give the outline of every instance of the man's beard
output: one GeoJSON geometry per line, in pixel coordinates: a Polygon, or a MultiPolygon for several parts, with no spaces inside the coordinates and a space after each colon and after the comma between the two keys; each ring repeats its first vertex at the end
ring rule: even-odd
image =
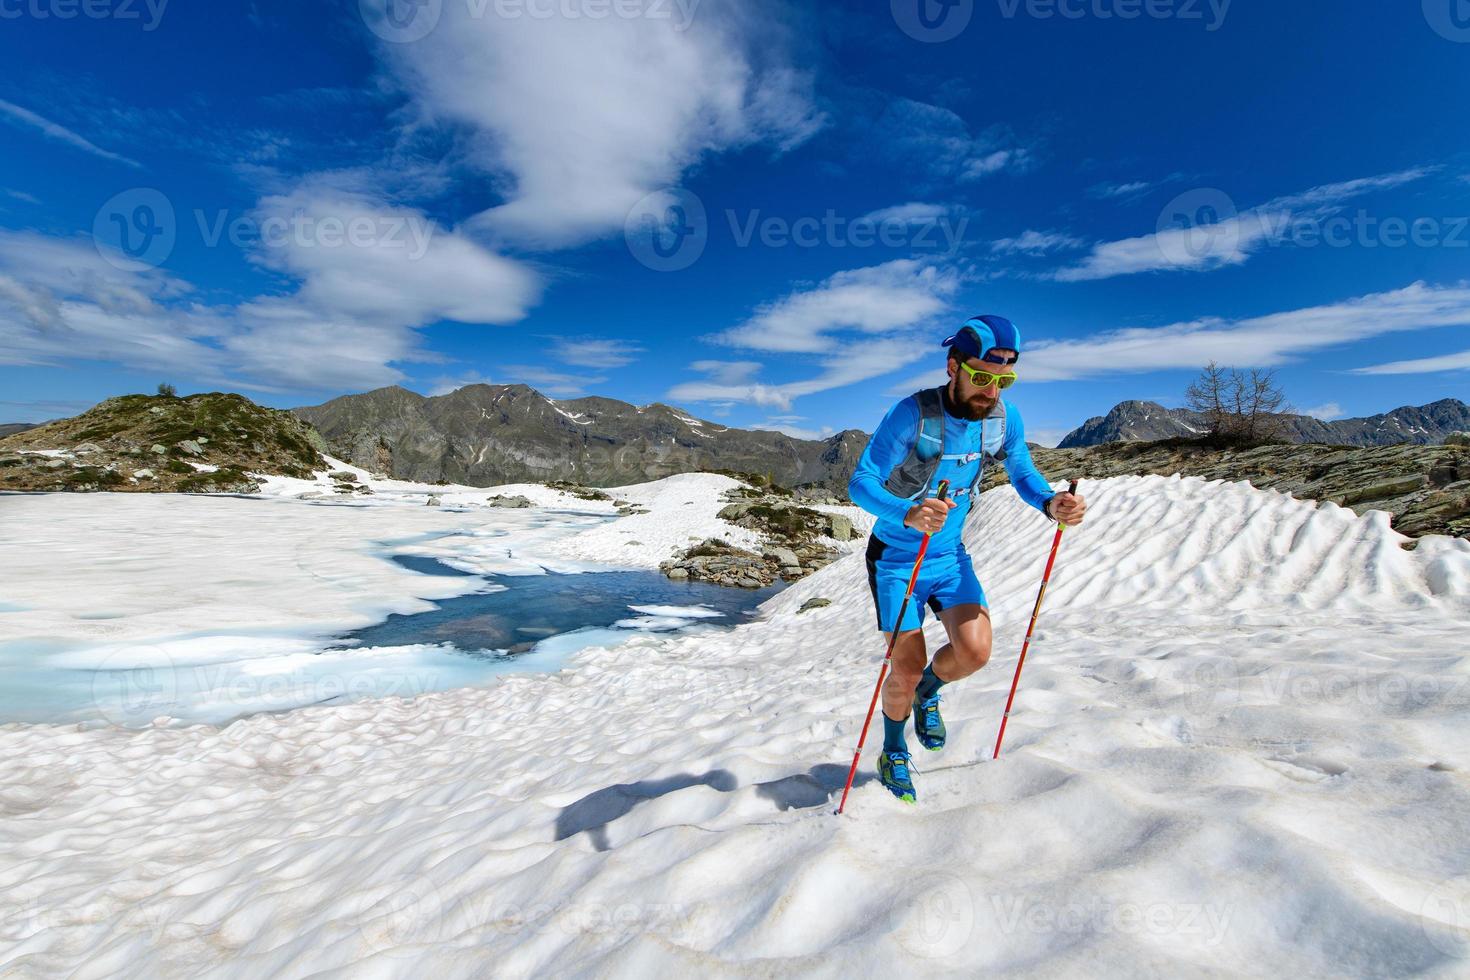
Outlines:
{"type": "Polygon", "coordinates": [[[949,400],[954,414],[969,421],[980,421],[990,416],[995,410],[999,404],[999,396],[993,397],[976,395],[967,400],[962,401],[957,396],[958,382],[952,379],[948,390],[949,400]]]}

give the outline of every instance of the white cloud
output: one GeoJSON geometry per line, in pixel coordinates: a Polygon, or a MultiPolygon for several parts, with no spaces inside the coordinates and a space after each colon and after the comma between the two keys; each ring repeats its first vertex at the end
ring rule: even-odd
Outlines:
{"type": "Polygon", "coordinates": [[[507,379],[506,383],[522,383],[535,388],[544,394],[562,398],[572,398],[586,394],[589,386],[605,383],[608,379],[604,376],[590,376],[585,373],[569,373],[541,367],[525,365],[506,365],[501,372],[507,379]]]}
{"type": "Polygon", "coordinates": [[[832,426],[823,426],[819,428],[803,427],[795,423],[805,420],[803,416],[771,416],[761,422],[752,424],[751,429],[780,432],[796,439],[818,441],[828,438],[836,432],[832,426]]]}
{"type": "Polygon", "coordinates": [[[1089,191],[1093,196],[1106,199],[1111,198],[1130,197],[1140,195],[1152,188],[1153,184],[1146,181],[1135,181],[1123,183],[1106,183],[1095,186],[1089,191]]]}
{"type": "Polygon", "coordinates": [[[626,366],[637,361],[637,355],[644,353],[646,349],[636,344],[616,339],[581,336],[560,336],[551,339],[552,356],[557,363],[600,369],[614,369],[626,366]]]}
{"type": "Polygon", "coordinates": [[[752,319],[713,338],[721,344],[765,351],[819,353],[833,348],[836,334],[845,330],[873,336],[910,328],[945,311],[961,280],[953,269],[906,258],[878,266],[840,272],[814,287],[797,291],[760,309],[752,319]]]}
{"type": "Polygon", "coordinates": [[[552,247],[581,243],[622,227],[629,210],[647,194],[673,185],[706,154],[763,143],[786,150],[809,137],[823,125],[811,93],[811,77],[782,62],[778,16],[764,4],[701,8],[697,20],[682,31],[674,20],[651,17],[564,18],[476,16],[476,4],[446,3],[437,29],[416,44],[383,44],[380,49],[424,121],[445,121],[465,129],[470,160],[483,171],[496,175],[507,201],[483,213],[475,225],[523,243],[552,247]]]}
{"type": "Polygon", "coordinates": [[[1309,352],[1394,333],[1449,326],[1470,326],[1470,284],[1434,288],[1421,282],[1399,290],[1367,295],[1338,303],[1237,320],[1211,318],[1154,328],[1128,328],[1070,340],[1030,345],[1022,360],[1022,381],[1055,381],[1109,374],[1200,368],[1211,360],[1236,367],[1273,367],[1309,352]]]}
{"type": "Polygon", "coordinates": [[[994,150],[972,159],[966,163],[960,174],[961,181],[971,181],[1010,169],[1019,170],[1026,170],[1031,162],[1029,151],[1023,148],[994,150]]]}
{"type": "Polygon", "coordinates": [[[1428,167],[1411,169],[1394,173],[1319,186],[1298,194],[1278,198],[1263,206],[1261,210],[1287,210],[1294,211],[1310,207],[1335,204],[1341,201],[1375,191],[1393,189],[1425,178],[1437,172],[1438,168],[1428,167]]]}
{"type": "MultiPolygon", "coordinates": [[[[1434,168],[1415,168],[1402,172],[1319,186],[1297,194],[1281,197],[1253,209],[1196,227],[1170,228],[1151,234],[1096,245],[1080,263],[1054,271],[1050,277],[1063,282],[1090,281],[1146,272],[1165,271],[1208,271],[1242,264],[1277,237],[1303,210],[1331,208],[1357,195],[1398,187],[1435,173],[1434,168]]],[[[1210,204],[1229,203],[1224,194],[1215,192],[1210,204]]]]}
{"type": "Polygon", "coordinates": [[[1175,228],[1149,235],[1096,245],[1090,254],[1077,265],[1057,270],[1051,276],[1061,282],[1091,281],[1138,273],[1165,270],[1211,270],[1245,263],[1253,252],[1264,246],[1275,223],[1265,221],[1257,214],[1242,214],[1211,225],[1188,228],[1175,228]]]}
{"type": "MultiPolygon", "coordinates": [[[[1338,303],[1237,320],[1207,318],[1152,328],[1126,328],[1063,341],[1029,343],[1018,368],[1024,384],[1167,370],[1198,370],[1211,361],[1240,368],[1280,366],[1308,353],[1389,334],[1441,327],[1470,326],[1470,284],[1434,288],[1421,282],[1396,291],[1367,295],[1338,303]]],[[[890,387],[887,393],[897,395],[942,383],[944,376],[941,363],[890,387]]],[[[1440,359],[1445,365],[1430,370],[1453,370],[1462,354],[1440,359]]],[[[1419,366],[1397,372],[1376,368],[1359,369],[1361,373],[1408,373],[1419,366]]]]}
{"type": "Polygon", "coordinates": [[[1086,244],[1083,240],[1063,232],[1028,230],[1017,237],[997,240],[991,243],[992,251],[1004,254],[1022,254],[1038,256],[1052,252],[1081,248],[1086,244]]]}
{"type": "Polygon", "coordinates": [[[461,235],[438,227],[414,210],[376,206],[367,199],[302,192],[263,200],[255,217],[283,219],[278,233],[267,232],[252,259],[288,280],[288,291],[211,307],[193,299],[190,283],[111,253],[107,259],[87,241],[0,231],[0,363],[37,365],[86,360],[111,361],[134,369],[165,369],[207,383],[279,390],[326,390],[374,387],[403,380],[396,363],[437,361],[438,357],[422,349],[418,327],[443,319],[476,324],[516,322],[539,296],[539,282],[523,267],[490,252],[461,235]]]}
{"type": "Polygon", "coordinates": [[[442,319],[466,323],[505,323],[520,320],[539,295],[539,282],[524,265],[495,254],[462,235],[440,228],[416,210],[381,206],[365,197],[308,188],[263,199],[255,212],[263,230],[273,218],[290,227],[274,245],[266,241],[254,254],[259,263],[303,281],[297,298],[320,310],[369,320],[418,325],[442,319]]]}
{"type": "Polygon", "coordinates": [[[1426,358],[1403,360],[1353,369],[1352,373],[1369,375],[1374,374],[1396,375],[1429,373],[1466,370],[1470,370],[1470,349],[1456,353],[1426,358]]]}
{"type": "Polygon", "coordinates": [[[6,188],[4,192],[7,196],[23,202],[35,205],[39,205],[43,202],[33,195],[22,191],[10,188],[6,188]]]}
{"type": "Polygon", "coordinates": [[[1298,414],[1326,421],[1342,418],[1344,414],[1339,404],[1335,402],[1330,402],[1318,406],[1299,409],[1298,414]]]}
{"type": "Polygon", "coordinates": [[[857,219],[857,223],[866,223],[876,225],[921,225],[939,221],[948,216],[950,208],[942,205],[912,202],[873,211],[857,219]]]}
{"type": "Polygon", "coordinates": [[[134,160],[99,147],[75,132],[18,105],[0,99],[0,112],[23,124],[31,126],[48,137],[67,144],[98,157],[134,168],[141,168],[141,164],[134,160]]]}
{"type": "Polygon", "coordinates": [[[446,376],[437,378],[431,383],[428,393],[431,397],[437,397],[449,394],[471,385],[496,385],[504,383],[482,374],[470,373],[450,377],[446,376]]]}
{"type": "Polygon", "coordinates": [[[706,359],[693,362],[690,367],[697,372],[708,374],[710,380],[719,384],[734,385],[749,381],[763,367],[759,362],[747,361],[726,361],[706,359]]]}
{"type": "Polygon", "coordinates": [[[1026,442],[1054,449],[1072,430],[1055,428],[1033,428],[1028,425],[1026,429],[1026,442]]]}
{"type": "MultiPolygon", "coordinates": [[[[920,338],[906,337],[869,340],[840,348],[824,362],[826,366],[819,374],[802,380],[777,384],[757,381],[747,375],[735,381],[724,381],[715,376],[703,380],[681,383],[670,389],[665,397],[676,402],[731,402],[746,403],[787,412],[797,398],[862,382],[904,367],[931,351],[920,338]]],[[[940,350],[936,343],[932,351],[940,350]]]]}

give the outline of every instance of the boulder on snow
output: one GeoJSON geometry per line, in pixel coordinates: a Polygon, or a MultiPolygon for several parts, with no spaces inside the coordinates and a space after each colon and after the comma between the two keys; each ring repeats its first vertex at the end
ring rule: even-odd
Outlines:
{"type": "Polygon", "coordinates": [[[521,495],[509,496],[500,495],[488,498],[487,505],[494,508],[521,509],[534,507],[534,503],[526,497],[521,495]]]}

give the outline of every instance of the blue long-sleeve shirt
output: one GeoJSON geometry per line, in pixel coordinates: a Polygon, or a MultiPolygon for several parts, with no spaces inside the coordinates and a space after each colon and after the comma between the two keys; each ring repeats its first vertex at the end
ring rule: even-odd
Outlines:
{"type": "MultiPolygon", "coordinates": [[[[916,553],[924,535],[903,523],[908,512],[917,502],[891,493],[885,486],[891,472],[906,459],[918,435],[921,412],[917,398],[910,396],[893,405],[867,444],[847,488],[853,502],[878,518],[873,533],[895,551],[916,553]]],[[[1019,410],[1007,400],[1003,441],[998,420],[972,422],[944,412],[944,444],[946,453],[969,453],[978,456],[973,462],[942,460],[931,484],[931,496],[940,479],[948,479],[954,489],[968,488],[977,476],[981,447],[993,454],[1004,448],[1004,464],[1011,482],[1022,500],[1041,511],[1056,492],[1035,466],[1025,440],[1024,424],[1019,410]]],[[[962,548],[961,528],[973,504],[970,495],[959,496],[942,529],[931,537],[929,552],[939,554],[962,548]]]]}

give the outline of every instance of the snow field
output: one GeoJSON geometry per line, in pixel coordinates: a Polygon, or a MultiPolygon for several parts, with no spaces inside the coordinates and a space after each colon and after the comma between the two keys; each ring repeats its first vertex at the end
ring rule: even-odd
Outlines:
{"type": "MultiPolygon", "coordinates": [[[[1066,535],[1000,762],[989,754],[1052,530],[1005,487],[987,495],[965,538],[992,603],[997,649],[990,668],[944,691],[950,745],[917,759],[918,807],[896,803],[872,778],[872,742],[845,817],[831,816],[881,656],[860,554],[852,554],[770,601],[767,620],[709,636],[642,637],[611,650],[585,650],[559,674],[508,677],[495,687],[250,717],[225,728],[79,729],[70,726],[0,725],[0,969],[21,976],[436,976],[812,974],[817,976],[968,975],[999,970],[1020,976],[1465,975],[1470,948],[1470,597],[1470,542],[1428,538],[1408,552],[1383,519],[1232,484],[1152,477],[1084,483],[1092,516],[1066,535]],[[832,605],[796,613],[814,595],[832,605]]],[[[674,497],[658,492],[654,518],[674,497]]]]}

